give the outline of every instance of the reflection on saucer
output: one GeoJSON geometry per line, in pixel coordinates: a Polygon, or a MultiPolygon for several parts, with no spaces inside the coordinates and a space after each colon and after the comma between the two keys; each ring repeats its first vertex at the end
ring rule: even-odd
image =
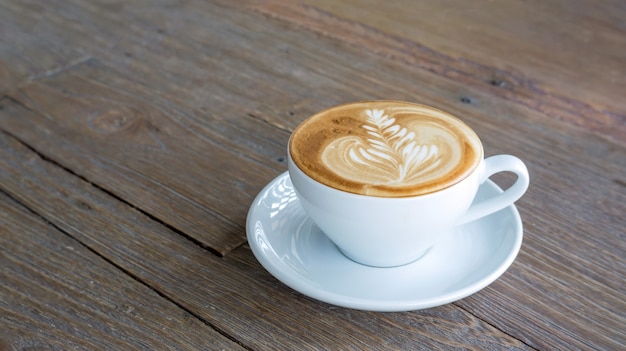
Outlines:
{"type": "MultiPolygon", "coordinates": [[[[522,223],[515,206],[510,206],[489,216],[455,229],[419,260],[403,266],[390,268],[378,268],[361,265],[346,258],[304,212],[299,203],[286,172],[266,186],[253,203],[248,214],[247,229],[248,240],[255,256],[270,273],[290,287],[308,296],[336,305],[364,310],[387,311],[399,311],[414,310],[436,306],[457,300],[476,292],[493,282],[507,269],[516,257],[522,243],[522,223]]],[[[479,190],[478,198],[502,191],[494,183],[487,181],[479,190]]]]}
{"type": "Polygon", "coordinates": [[[298,251],[294,249],[293,244],[302,231],[302,227],[306,227],[306,222],[309,222],[308,226],[312,225],[311,220],[296,206],[289,206],[292,202],[297,201],[296,193],[288,177],[283,177],[274,182],[272,187],[266,188],[257,198],[255,202],[257,207],[265,209],[268,221],[256,220],[254,223],[254,239],[257,247],[265,252],[265,255],[272,255],[277,259],[291,266],[293,270],[302,271],[306,268],[300,258],[298,251]],[[296,227],[300,229],[294,233],[290,230],[285,230],[288,226],[293,227],[295,223],[301,223],[296,227]],[[264,222],[268,226],[269,232],[264,229],[264,222]],[[272,237],[268,238],[268,232],[272,237]]]}

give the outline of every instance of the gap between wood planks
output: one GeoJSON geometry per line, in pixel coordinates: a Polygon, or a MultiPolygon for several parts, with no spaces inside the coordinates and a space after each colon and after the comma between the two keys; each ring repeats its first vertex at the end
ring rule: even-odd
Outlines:
{"type": "MultiPolygon", "coordinates": [[[[156,222],[188,240],[200,247],[219,257],[225,256],[218,251],[205,244],[176,228],[168,224],[160,219],[127,201],[104,188],[82,176],[76,173],[54,160],[48,157],[18,137],[0,128],[0,131],[18,141],[23,145],[34,153],[43,160],[54,165],[62,169],[66,172],[82,180],[120,202],[134,209],[156,222]]],[[[8,98],[15,101],[15,100],[9,97],[8,98]]]]}
{"type": "MultiPolygon", "coordinates": [[[[200,315],[187,308],[145,281],[135,274],[112,261],[95,249],[91,247],[60,227],[56,225],[41,214],[31,208],[17,198],[0,187],[0,192],[25,208],[34,215],[63,234],[74,240],[108,264],[109,264],[139,283],[153,291],[158,295],[187,313],[225,337],[241,346],[247,350],[252,350],[252,349],[200,315]]],[[[2,133],[17,141],[35,154],[43,161],[62,170],[70,176],[80,179],[91,186],[118,201],[130,207],[147,216],[147,217],[177,234],[182,236],[194,244],[212,252],[217,256],[221,256],[220,254],[206,247],[184,233],[170,226],[140,209],[90,181],[68,169],[57,162],[45,156],[29,145],[10,133],[0,129],[0,133],[2,133]]],[[[537,349],[530,345],[476,315],[469,310],[455,303],[451,303],[456,307],[473,316],[479,320],[511,338],[516,340],[531,349],[537,349]]],[[[245,243],[241,245],[245,247],[248,243],[245,243]]]]}
{"type": "Polygon", "coordinates": [[[456,307],[477,318],[477,319],[499,331],[513,339],[517,340],[528,348],[539,351],[540,349],[534,347],[528,343],[521,339],[509,333],[505,330],[490,322],[473,313],[468,309],[462,306],[463,305],[456,302],[451,303],[456,307]]]}
{"type": "MultiPolygon", "coordinates": [[[[185,307],[143,280],[138,276],[107,258],[102,254],[52,222],[45,217],[28,206],[17,198],[0,187],[0,192],[26,209],[34,215],[61,233],[67,236],[78,243],[83,247],[97,256],[108,264],[114,267],[144,286],[155,292],[158,295],[187,313],[225,337],[239,345],[246,350],[253,350],[217,326],[207,320],[192,310],[185,307]]],[[[37,155],[41,160],[61,169],[70,175],[80,179],[109,196],[138,211],[152,220],[187,239],[193,243],[211,252],[217,256],[221,256],[220,254],[183,233],[168,225],[156,218],[111,193],[68,169],[40,153],[32,147],[10,133],[0,129],[0,132],[16,140],[37,155]]]]}
{"type": "MultiPolygon", "coordinates": [[[[285,131],[286,132],[291,134],[292,130],[280,124],[274,123],[270,120],[263,118],[261,114],[249,113],[248,112],[248,117],[255,119],[264,123],[274,128],[285,131]]],[[[292,115],[293,115],[293,112],[288,112],[292,115]]]]}

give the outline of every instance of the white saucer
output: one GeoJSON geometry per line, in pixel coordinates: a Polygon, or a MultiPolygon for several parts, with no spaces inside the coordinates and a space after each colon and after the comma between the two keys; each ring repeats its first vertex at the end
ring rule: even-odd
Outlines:
{"type": "MultiPolygon", "coordinates": [[[[289,175],[285,172],[267,185],[253,202],[247,217],[247,237],[252,251],[261,264],[274,276],[288,286],[305,295],[332,304],[356,309],[378,311],[403,311],[423,309],[453,302],[481,290],[502,275],[515,259],[522,244],[522,223],[517,209],[512,205],[496,213],[458,228],[449,234],[418,261],[402,266],[390,268],[376,268],[358,264],[343,256],[333,243],[322,233],[302,209],[292,187],[289,175]]],[[[488,181],[480,187],[477,199],[503,191],[494,183],[488,181]]]]}

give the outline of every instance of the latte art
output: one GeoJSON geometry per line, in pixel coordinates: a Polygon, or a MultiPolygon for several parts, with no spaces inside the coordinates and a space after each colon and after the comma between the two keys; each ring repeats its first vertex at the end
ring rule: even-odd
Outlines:
{"type": "Polygon", "coordinates": [[[441,111],[420,105],[388,101],[373,101],[340,106],[323,112],[312,117],[295,130],[290,142],[290,154],[297,166],[312,178],[324,184],[349,192],[378,196],[408,196],[424,194],[442,189],[463,179],[476,167],[482,158],[482,150],[479,139],[471,129],[458,119],[441,111]]]}
{"type": "Polygon", "coordinates": [[[332,165],[333,170],[341,176],[356,181],[361,180],[363,172],[370,172],[369,179],[376,184],[397,185],[404,185],[419,182],[424,177],[436,170],[442,162],[442,156],[436,144],[418,144],[415,132],[397,124],[395,118],[391,118],[385,114],[384,110],[375,110],[364,110],[368,118],[366,124],[362,125],[369,137],[364,140],[359,137],[345,137],[337,139],[329,144],[322,153],[322,159],[325,165],[332,165]]]}

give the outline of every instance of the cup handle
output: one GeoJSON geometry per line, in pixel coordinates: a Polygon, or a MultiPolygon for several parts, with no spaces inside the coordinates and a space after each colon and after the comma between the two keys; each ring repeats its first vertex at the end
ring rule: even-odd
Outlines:
{"type": "Polygon", "coordinates": [[[500,210],[512,204],[520,198],[526,191],[529,185],[529,174],[526,165],[517,157],[510,155],[495,155],[484,160],[484,166],[479,180],[481,184],[489,178],[493,174],[505,171],[514,172],[517,176],[517,180],[513,185],[503,192],[490,198],[481,201],[472,205],[466,213],[461,219],[457,225],[461,225],[483,217],[500,210]]]}

